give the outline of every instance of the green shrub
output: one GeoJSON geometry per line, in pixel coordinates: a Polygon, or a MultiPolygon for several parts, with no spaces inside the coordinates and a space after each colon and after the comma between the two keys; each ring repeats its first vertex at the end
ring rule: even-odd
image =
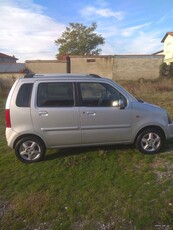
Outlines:
{"type": "Polygon", "coordinates": [[[160,66],[160,77],[173,77],[173,63],[172,63],[168,65],[166,63],[162,63],[160,66]]]}

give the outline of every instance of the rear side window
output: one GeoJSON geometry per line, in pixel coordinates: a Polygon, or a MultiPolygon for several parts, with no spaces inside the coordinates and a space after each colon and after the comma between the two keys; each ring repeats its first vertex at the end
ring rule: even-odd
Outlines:
{"type": "Polygon", "coordinates": [[[19,107],[30,107],[31,94],[32,92],[33,84],[31,83],[27,83],[22,85],[21,86],[18,93],[16,101],[16,105],[19,107]]]}
{"type": "Polygon", "coordinates": [[[74,100],[73,87],[73,83],[67,82],[48,82],[46,83],[40,83],[38,87],[37,102],[38,107],[69,107],[74,106],[74,100]]]}

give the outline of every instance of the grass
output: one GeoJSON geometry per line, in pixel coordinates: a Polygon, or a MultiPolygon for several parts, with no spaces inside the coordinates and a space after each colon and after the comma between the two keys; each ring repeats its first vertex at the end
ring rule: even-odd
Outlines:
{"type": "MultiPolygon", "coordinates": [[[[27,230],[39,229],[42,230],[55,229],[65,230],[69,229],[80,230],[114,230],[112,229],[134,230],[173,229],[173,140],[169,141],[162,153],[155,155],[143,155],[131,146],[113,146],[89,148],[80,148],[61,150],[48,150],[45,161],[34,164],[26,165],[17,160],[14,154],[14,151],[7,147],[4,133],[5,127],[3,114],[5,99],[0,98],[0,104],[0,201],[0,229],[27,230]]],[[[157,90],[163,82],[146,82],[122,82],[123,85],[137,96],[150,102],[160,105],[168,110],[173,118],[172,99],[173,101],[172,91],[168,89],[173,82],[169,82],[168,87],[164,81],[164,86],[157,90]],[[143,87],[143,92],[135,88],[143,87]]]]}

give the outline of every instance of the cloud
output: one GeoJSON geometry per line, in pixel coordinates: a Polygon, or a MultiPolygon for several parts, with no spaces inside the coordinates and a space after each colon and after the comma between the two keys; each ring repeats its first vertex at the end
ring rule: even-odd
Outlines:
{"type": "Polygon", "coordinates": [[[108,18],[112,17],[117,19],[118,20],[122,20],[124,17],[124,12],[118,11],[112,11],[111,9],[107,8],[98,8],[91,6],[87,6],[81,10],[80,11],[81,15],[84,17],[91,17],[91,16],[95,18],[98,17],[108,18]]]}
{"type": "Polygon", "coordinates": [[[158,20],[157,24],[167,23],[165,22],[170,21],[172,21],[173,17],[173,10],[169,11],[171,12],[166,12],[168,13],[164,15],[158,20]]]}
{"type": "Polygon", "coordinates": [[[38,13],[42,13],[45,8],[42,6],[33,2],[33,0],[23,0],[25,1],[21,0],[1,0],[1,6],[9,6],[13,8],[13,7],[22,8],[37,12],[38,13]]]}
{"type": "Polygon", "coordinates": [[[1,34],[0,38],[1,50],[0,52],[6,52],[10,55],[14,55],[22,61],[25,61],[25,59],[40,59],[44,58],[49,59],[54,59],[57,51],[57,47],[55,46],[54,42],[61,34],[65,30],[65,25],[58,23],[51,18],[43,14],[43,7],[35,4],[31,1],[24,1],[24,3],[20,3],[23,1],[11,1],[8,0],[3,2],[0,6],[0,22],[1,34]]]}
{"type": "MultiPolygon", "coordinates": [[[[93,21],[97,21],[97,32],[105,38],[105,42],[104,46],[101,46],[102,52],[104,54],[150,54],[155,52],[163,48],[161,42],[161,37],[163,33],[162,29],[157,26],[157,21],[145,21],[146,17],[143,17],[142,12],[139,19],[139,12],[136,13],[128,8],[126,10],[118,11],[114,10],[117,4],[112,5],[112,9],[109,5],[109,1],[95,0],[92,5],[87,5],[81,9],[80,13],[84,20],[88,22],[93,21]],[[130,24],[132,26],[126,26],[130,24]]],[[[161,20],[165,20],[165,16],[161,20]]]]}
{"type": "Polygon", "coordinates": [[[130,37],[130,36],[134,35],[135,32],[135,34],[140,31],[142,30],[140,29],[143,29],[149,26],[151,23],[149,22],[150,23],[146,23],[139,25],[135,26],[126,28],[122,30],[121,35],[122,33],[122,36],[126,37],[130,37]]]}
{"type": "Polygon", "coordinates": [[[161,39],[160,37],[162,33],[162,30],[154,30],[149,27],[153,23],[147,22],[146,23],[129,27],[125,27],[123,30],[122,27],[123,25],[116,23],[117,24],[107,23],[103,24],[103,23],[98,25],[98,29],[99,31],[105,39],[105,44],[101,47],[102,51],[102,54],[108,55],[117,54],[151,54],[159,50],[163,49],[163,45],[161,43],[161,39]]]}
{"type": "Polygon", "coordinates": [[[159,34],[157,33],[145,32],[139,32],[134,38],[130,40],[129,39],[128,37],[121,37],[121,36],[111,41],[112,49],[112,53],[117,54],[151,54],[157,51],[162,49],[162,45],[160,41],[159,34]]]}
{"type": "Polygon", "coordinates": [[[103,55],[104,54],[151,54],[159,50],[163,49],[163,45],[161,43],[161,39],[160,37],[163,32],[162,30],[155,30],[151,27],[153,24],[152,22],[148,22],[141,24],[133,25],[135,26],[125,27],[122,25],[125,23],[121,23],[117,22],[117,23],[108,22],[109,21],[98,24],[98,29],[99,31],[105,39],[105,44],[101,47],[103,55]]]}

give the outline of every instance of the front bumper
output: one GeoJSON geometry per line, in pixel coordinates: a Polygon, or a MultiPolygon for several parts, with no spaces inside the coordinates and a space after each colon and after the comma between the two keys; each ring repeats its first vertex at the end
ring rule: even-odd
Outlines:
{"type": "Polygon", "coordinates": [[[173,138],[173,122],[170,124],[168,124],[168,132],[167,139],[169,139],[173,138]]]}

